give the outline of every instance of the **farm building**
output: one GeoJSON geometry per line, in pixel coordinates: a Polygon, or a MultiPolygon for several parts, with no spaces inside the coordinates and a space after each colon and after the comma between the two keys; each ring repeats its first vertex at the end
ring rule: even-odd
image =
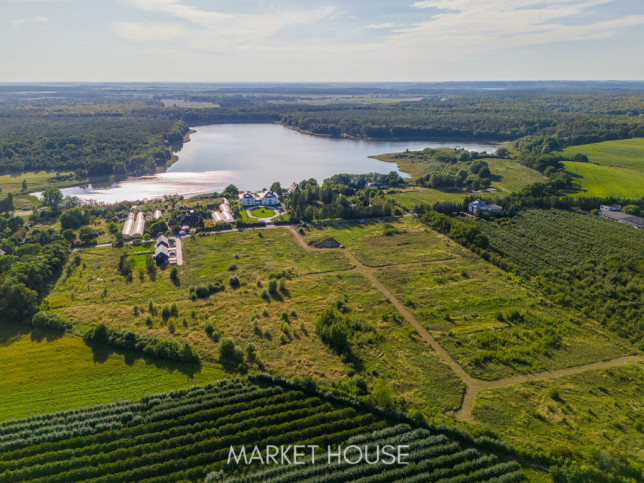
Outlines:
{"type": "Polygon", "coordinates": [[[469,203],[468,207],[468,211],[474,215],[479,209],[483,213],[499,214],[502,213],[503,209],[501,206],[494,204],[488,204],[478,198],[477,200],[469,203]]]}
{"type": "MultiPolygon", "coordinates": [[[[644,218],[642,217],[627,214],[620,211],[608,210],[600,209],[599,213],[598,211],[599,216],[619,222],[625,224],[629,225],[637,229],[640,229],[644,228],[644,218]]],[[[611,205],[614,206],[619,206],[617,205],[611,205]]],[[[603,204],[601,208],[603,208],[603,204]]]]}
{"type": "Polygon", "coordinates": [[[122,232],[122,235],[123,239],[131,239],[133,233],[135,221],[135,213],[134,211],[130,211],[129,215],[128,213],[128,218],[124,225],[122,232]]]}
{"type": "Polygon", "coordinates": [[[131,234],[132,238],[138,238],[142,237],[145,229],[145,217],[143,212],[138,212],[134,224],[134,228],[131,234]]]}
{"type": "Polygon", "coordinates": [[[156,246],[163,245],[168,248],[170,247],[169,242],[167,237],[163,235],[161,235],[157,238],[156,242],[156,246]]]}
{"type": "Polygon", "coordinates": [[[159,264],[164,264],[168,262],[169,258],[169,251],[168,247],[162,244],[157,244],[156,248],[155,246],[155,251],[154,258],[158,265],[159,264]]]}
{"type": "Polygon", "coordinates": [[[600,211],[620,212],[621,210],[621,206],[619,205],[614,204],[610,205],[601,205],[600,207],[600,211]]]}
{"type": "Polygon", "coordinates": [[[154,219],[157,220],[161,218],[162,217],[162,213],[160,209],[159,211],[158,209],[154,211],[154,219]]]}

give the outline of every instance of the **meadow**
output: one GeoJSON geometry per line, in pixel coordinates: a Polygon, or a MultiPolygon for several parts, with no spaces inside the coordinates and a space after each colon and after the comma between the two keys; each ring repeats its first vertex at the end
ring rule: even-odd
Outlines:
{"type": "Polygon", "coordinates": [[[479,393],[474,406],[473,415],[502,438],[521,448],[543,451],[559,456],[574,458],[588,465],[594,466],[605,474],[610,472],[634,479],[629,481],[641,481],[644,456],[644,438],[641,431],[644,420],[644,364],[640,362],[616,368],[593,371],[571,376],[527,383],[479,393]]]}
{"type": "MultiPolygon", "coordinates": [[[[536,182],[543,181],[547,178],[537,171],[522,165],[511,159],[491,158],[485,158],[491,172],[491,186],[488,193],[501,197],[520,190],[524,186],[536,182]]],[[[436,202],[446,202],[461,203],[465,197],[473,195],[473,193],[454,188],[448,189],[442,189],[426,188],[417,186],[395,191],[387,196],[397,201],[399,205],[407,209],[411,209],[417,204],[432,204],[436,202]]],[[[422,159],[406,158],[397,158],[395,154],[386,154],[376,157],[376,159],[389,162],[396,162],[400,170],[410,174],[414,179],[432,172],[444,169],[440,163],[431,163],[422,159]]]]}
{"type": "Polygon", "coordinates": [[[168,270],[158,270],[153,278],[143,269],[135,269],[132,282],[128,283],[116,269],[122,249],[107,247],[80,251],[81,263],[69,277],[63,276],[48,298],[52,309],[73,321],[82,330],[93,324],[104,322],[110,326],[187,342],[196,347],[206,360],[218,359],[218,339],[230,336],[242,349],[250,343],[255,344],[264,369],[283,375],[313,376],[330,384],[348,380],[358,373],[370,386],[384,379],[405,402],[430,414],[439,414],[459,406],[463,390],[462,383],[432,352],[410,327],[401,322],[388,302],[361,274],[353,271],[353,266],[341,251],[305,252],[287,228],[257,231],[236,232],[184,239],[184,264],[180,269],[179,287],[170,280],[168,270]],[[315,330],[315,319],[325,308],[337,305],[340,300],[351,322],[364,328],[351,336],[357,362],[348,364],[321,342],[315,330]],[[218,283],[226,289],[203,298],[190,299],[189,288],[218,283]],[[285,279],[286,289],[264,297],[271,273],[285,279]],[[164,320],[161,307],[176,302],[178,315],[164,320]],[[204,330],[208,323],[215,327],[217,338],[209,337],[204,330]],[[234,289],[229,284],[230,276],[240,279],[240,288],[234,289]],[[152,314],[147,307],[151,299],[155,307],[152,314]]]}
{"type": "Polygon", "coordinates": [[[644,138],[633,138],[613,141],[609,141],[568,147],[562,152],[566,156],[572,156],[577,153],[585,154],[588,158],[590,163],[598,164],[604,166],[618,167],[641,172],[644,172],[644,138]]]}
{"type": "Polygon", "coordinates": [[[573,180],[573,189],[569,194],[576,196],[603,197],[619,197],[629,199],[636,199],[644,196],[644,169],[640,170],[576,162],[567,161],[563,163],[567,172],[571,173],[573,180]]]}
{"type": "Polygon", "coordinates": [[[189,387],[225,377],[226,373],[220,365],[204,362],[201,366],[149,359],[138,353],[111,350],[107,348],[89,348],[79,336],[9,325],[0,327],[0,365],[4,373],[0,381],[0,420],[22,418],[30,415],[111,402],[117,400],[139,398],[148,393],[189,387]]]}
{"type": "Polygon", "coordinates": [[[495,379],[519,373],[526,373],[585,363],[624,355],[627,351],[614,342],[611,337],[598,333],[594,325],[584,323],[570,312],[558,308],[500,270],[454,242],[410,218],[405,218],[389,223],[347,223],[316,226],[305,233],[305,239],[312,243],[331,236],[343,244],[365,265],[376,268],[373,273],[441,343],[460,364],[474,376],[484,379],[495,379]]]}

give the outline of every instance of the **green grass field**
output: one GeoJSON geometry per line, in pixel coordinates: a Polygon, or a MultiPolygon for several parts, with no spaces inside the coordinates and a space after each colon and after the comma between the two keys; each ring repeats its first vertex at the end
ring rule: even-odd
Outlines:
{"type": "Polygon", "coordinates": [[[636,138],[614,141],[609,141],[569,147],[563,150],[564,156],[571,156],[577,153],[585,154],[588,158],[590,163],[606,166],[620,167],[637,171],[644,172],[644,138],[636,138]]]}
{"type": "Polygon", "coordinates": [[[225,371],[215,363],[203,362],[200,368],[193,365],[143,358],[139,353],[115,352],[108,348],[90,349],[80,337],[68,334],[64,335],[36,330],[21,326],[0,327],[0,367],[3,375],[0,379],[0,420],[19,418],[34,414],[74,408],[128,398],[139,398],[150,392],[171,390],[209,382],[226,376],[225,371]]]}
{"type": "Polygon", "coordinates": [[[573,175],[573,183],[574,189],[571,194],[575,196],[585,196],[604,197],[613,196],[625,198],[639,198],[644,196],[644,170],[641,171],[630,169],[585,163],[567,161],[563,163],[567,171],[573,175]]]}
{"type": "Polygon", "coordinates": [[[477,398],[473,413],[476,419],[484,423],[500,436],[519,447],[546,451],[558,456],[575,457],[606,471],[613,471],[632,462],[641,467],[644,457],[644,437],[641,430],[644,419],[644,363],[626,365],[620,368],[589,372],[569,377],[526,383],[497,390],[480,392],[477,398]]]}
{"type": "Polygon", "coordinates": [[[644,138],[618,140],[568,147],[562,152],[566,156],[571,156],[577,153],[586,154],[590,163],[564,162],[567,171],[573,174],[575,190],[572,194],[576,196],[595,196],[599,197],[614,196],[628,198],[639,198],[644,196],[644,138]]]}

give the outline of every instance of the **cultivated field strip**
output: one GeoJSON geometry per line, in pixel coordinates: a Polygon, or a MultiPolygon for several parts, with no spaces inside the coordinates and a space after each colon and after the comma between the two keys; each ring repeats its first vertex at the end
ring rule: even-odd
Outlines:
{"type": "MultiPolygon", "coordinates": [[[[484,455],[474,448],[465,448],[444,434],[426,429],[415,429],[403,423],[392,427],[384,417],[321,396],[270,384],[261,386],[232,381],[221,381],[214,384],[149,396],[135,402],[126,401],[12,421],[0,425],[3,444],[0,448],[0,482],[27,481],[67,482],[82,481],[199,481],[213,474],[236,482],[283,481],[447,481],[520,481],[523,477],[515,463],[499,462],[495,455],[484,455]],[[325,459],[321,464],[264,466],[227,463],[231,445],[237,450],[243,446],[294,445],[319,445],[321,458],[328,445],[356,446],[373,448],[377,445],[408,445],[409,465],[330,463],[325,459]]],[[[352,447],[347,455],[358,456],[358,450],[352,447]]]]}

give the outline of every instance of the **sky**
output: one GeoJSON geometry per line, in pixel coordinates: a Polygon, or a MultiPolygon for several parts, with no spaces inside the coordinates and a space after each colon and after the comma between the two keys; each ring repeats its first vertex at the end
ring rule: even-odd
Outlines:
{"type": "Polygon", "coordinates": [[[0,0],[0,82],[130,81],[145,82],[330,82],[537,80],[563,79],[580,80],[644,80],[644,0],[423,0],[419,1],[351,0],[226,0],[0,0]]]}

